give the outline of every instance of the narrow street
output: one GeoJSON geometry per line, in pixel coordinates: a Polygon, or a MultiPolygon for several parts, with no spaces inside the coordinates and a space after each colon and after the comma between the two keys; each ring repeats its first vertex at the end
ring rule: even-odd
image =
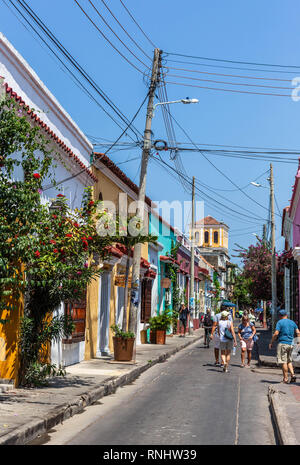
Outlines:
{"type": "MultiPolygon", "coordinates": [[[[196,445],[248,445],[273,445],[275,441],[267,395],[268,384],[273,382],[277,384],[280,378],[271,374],[256,373],[246,368],[240,368],[240,348],[232,359],[229,373],[223,373],[221,369],[213,365],[213,348],[205,349],[202,342],[197,342],[163,363],[157,365],[144,374],[135,382],[118,390],[115,394],[104,398],[95,405],[89,407],[81,414],[66,421],[32,444],[107,445],[159,444],[196,445]]],[[[253,369],[256,366],[253,360],[253,369]]]]}

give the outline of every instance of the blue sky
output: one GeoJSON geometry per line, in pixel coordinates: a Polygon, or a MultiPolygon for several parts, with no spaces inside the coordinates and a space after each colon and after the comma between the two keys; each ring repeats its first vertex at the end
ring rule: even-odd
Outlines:
{"type": "MultiPolygon", "coordinates": [[[[267,76],[290,79],[300,75],[299,46],[299,28],[300,4],[295,0],[264,2],[254,0],[241,2],[234,0],[208,2],[196,0],[185,2],[177,0],[130,0],[125,3],[138,22],[157,47],[168,52],[233,60],[299,66],[293,74],[252,73],[248,71],[244,75],[267,76]]],[[[198,99],[197,105],[172,105],[171,112],[196,143],[300,149],[299,138],[299,124],[300,102],[295,102],[290,98],[215,91],[167,84],[169,100],[190,96],[198,99]]],[[[146,95],[147,89],[144,77],[111,48],[88,21],[73,0],[31,1],[30,5],[52,31],[130,120],[146,95]]],[[[73,82],[45,47],[27,30],[1,1],[0,29],[23,56],[86,134],[113,140],[119,136],[121,131],[73,82]]],[[[216,190],[220,194],[241,207],[230,205],[234,209],[250,216],[240,219],[221,207],[215,208],[206,204],[204,212],[226,222],[230,227],[230,247],[236,242],[246,247],[255,241],[252,231],[260,234],[267,212],[240,192],[213,167],[199,153],[183,152],[181,158],[187,173],[216,190]],[[262,220],[253,220],[255,214],[262,220]]],[[[185,192],[178,180],[171,177],[159,166],[151,160],[148,173],[147,193],[154,200],[190,200],[190,194],[185,192]]],[[[269,162],[234,159],[210,155],[212,162],[239,186],[243,187],[269,169],[269,162]]],[[[297,165],[274,163],[275,191],[280,210],[290,202],[297,165]]],[[[118,0],[105,0],[113,12],[144,51],[152,57],[153,48],[132,21],[118,0]]],[[[114,152],[110,156],[137,184],[139,179],[139,160],[123,163],[128,159],[137,157],[141,153],[137,148],[126,151],[114,152]]],[[[99,27],[128,58],[144,71],[145,67],[129,54],[103,24],[87,0],[79,0],[80,4],[89,12],[99,27]]],[[[115,23],[100,0],[94,0],[95,5],[113,28],[142,61],[147,60],[115,23]]],[[[244,191],[268,209],[268,190],[248,186],[244,191]]],[[[167,139],[159,107],[153,120],[154,139],[167,139]]],[[[282,249],[281,218],[276,216],[277,249],[282,249]]],[[[146,110],[145,106],[134,124],[143,133],[146,110]]],[[[204,68],[208,72],[243,74],[239,71],[204,68]]],[[[177,141],[188,142],[184,134],[175,125],[177,141]]],[[[162,157],[172,165],[168,152],[163,152],[162,157]]],[[[266,175],[259,179],[267,187],[266,175]]],[[[278,84],[291,88],[290,81],[278,84]]],[[[199,85],[214,86],[209,83],[199,82],[199,85]]],[[[276,92],[290,94],[290,90],[276,92]]],[[[232,87],[219,84],[214,87],[232,87]]],[[[126,135],[122,141],[131,141],[126,135]]],[[[173,81],[184,81],[173,77],[173,81]]]]}

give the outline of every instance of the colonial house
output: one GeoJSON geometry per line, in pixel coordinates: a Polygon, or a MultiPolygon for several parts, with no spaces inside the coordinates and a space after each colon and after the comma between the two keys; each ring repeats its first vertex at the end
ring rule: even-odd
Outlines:
{"type": "MultiPolygon", "coordinates": [[[[91,283],[87,293],[86,324],[85,332],[86,336],[85,359],[110,355],[113,351],[113,334],[110,327],[114,324],[122,326],[123,312],[127,311],[127,324],[130,301],[130,294],[132,259],[132,251],[129,252],[130,267],[129,274],[128,304],[126,309],[124,308],[125,290],[125,273],[127,258],[127,248],[118,243],[114,246],[110,248],[110,258],[99,265],[102,271],[100,277],[91,283]]],[[[120,214],[122,209],[124,214],[135,212],[138,195],[138,186],[130,180],[122,170],[106,155],[95,152],[94,157],[93,172],[98,181],[94,188],[94,200],[103,200],[104,208],[111,209],[120,214]]],[[[140,304],[138,310],[138,320],[137,343],[140,343],[140,332],[151,315],[152,290],[157,274],[157,260],[152,256],[154,263],[148,263],[148,243],[142,245],[142,253],[140,278],[141,282],[140,291],[140,304]]],[[[151,209],[151,200],[146,196],[145,203],[145,218],[149,216],[151,209]]]]}
{"type": "MultiPolygon", "coordinates": [[[[90,156],[92,152],[93,146],[70,116],[61,105],[29,65],[4,36],[0,32],[0,75],[2,79],[1,89],[3,93],[15,100],[30,123],[39,127],[48,141],[52,149],[56,164],[54,175],[57,182],[64,181],[61,185],[63,193],[67,198],[72,209],[80,207],[85,187],[93,185],[97,180],[90,168],[90,156]]],[[[19,312],[6,310],[0,317],[10,319],[6,325],[0,325],[0,339],[2,350],[0,365],[0,378],[14,379],[16,375],[14,368],[17,364],[17,329],[19,325],[19,319],[23,311],[21,302],[19,312]]],[[[81,361],[84,357],[85,347],[84,334],[80,337],[82,328],[80,322],[75,320],[76,327],[74,333],[74,342],[71,346],[61,341],[57,344],[53,344],[51,348],[51,359],[53,363],[62,363],[66,365],[81,361]]],[[[51,199],[55,198],[58,193],[57,188],[51,187],[51,183],[49,179],[49,187],[44,189],[41,201],[47,203],[51,203],[51,199]]],[[[62,314],[67,311],[63,303],[56,313],[62,314]]],[[[16,170],[14,174],[14,179],[19,179],[22,173],[16,170]]]]}

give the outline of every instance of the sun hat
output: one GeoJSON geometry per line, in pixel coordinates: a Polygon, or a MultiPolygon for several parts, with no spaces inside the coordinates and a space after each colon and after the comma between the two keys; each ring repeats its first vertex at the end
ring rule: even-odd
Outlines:
{"type": "Polygon", "coordinates": [[[229,314],[229,312],[225,310],[224,309],[221,313],[221,317],[227,317],[229,314]]]}
{"type": "Polygon", "coordinates": [[[287,315],[287,313],[285,309],[281,309],[279,312],[280,315],[283,316],[287,315]]]}

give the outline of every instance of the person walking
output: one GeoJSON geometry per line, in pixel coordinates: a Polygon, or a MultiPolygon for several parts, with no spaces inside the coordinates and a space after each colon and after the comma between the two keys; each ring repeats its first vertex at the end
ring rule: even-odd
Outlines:
{"type": "Polygon", "coordinates": [[[216,325],[214,325],[212,330],[211,339],[213,338],[214,333],[216,330],[219,332],[220,342],[221,357],[223,364],[223,371],[228,373],[228,368],[230,360],[230,356],[233,344],[235,348],[237,344],[232,320],[233,319],[229,320],[229,311],[223,310],[220,315],[220,318],[216,325]]]}
{"type": "Polygon", "coordinates": [[[180,333],[183,326],[183,335],[178,336],[180,337],[185,337],[186,329],[187,325],[187,321],[189,313],[189,309],[183,304],[181,304],[179,311],[180,329],[180,333]]]}
{"type": "Polygon", "coordinates": [[[295,322],[288,318],[287,313],[285,309],[281,309],[278,313],[280,318],[277,324],[269,346],[270,351],[274,342],[277,338],[278,343],[277,350],[277,363],[282,365],[283,379],[283,383],[288,383],[288,373],[290,372],[291,376],[290,383],[296,383],[296,376],[295,376],[292,362],[293,340],[296,334],[297,337],[300,336],[300,332],[295,322]]]}
{"type": "Polygon", "coordinates": [[[240,340],[241,346],[241,367],[245,367],[245,356],[247,350],[247,367],[250,367],[252,352],[253,347],[254,343],[254,338],[256,331],[255,324],[249,320],[249,316],[244,314],[242,318],[242,323],[238,327],[238,336],[240,340]]]}
{"type": "Polygon", "coordinates": [[[205,333],[204,342],[205,345],[208,349],[209,347],[210,336],[212,329],[213,323],[213,319],[211,315],[210,309],[208,309],[206,314],[204,317],[203,325],[205,333]]]}

